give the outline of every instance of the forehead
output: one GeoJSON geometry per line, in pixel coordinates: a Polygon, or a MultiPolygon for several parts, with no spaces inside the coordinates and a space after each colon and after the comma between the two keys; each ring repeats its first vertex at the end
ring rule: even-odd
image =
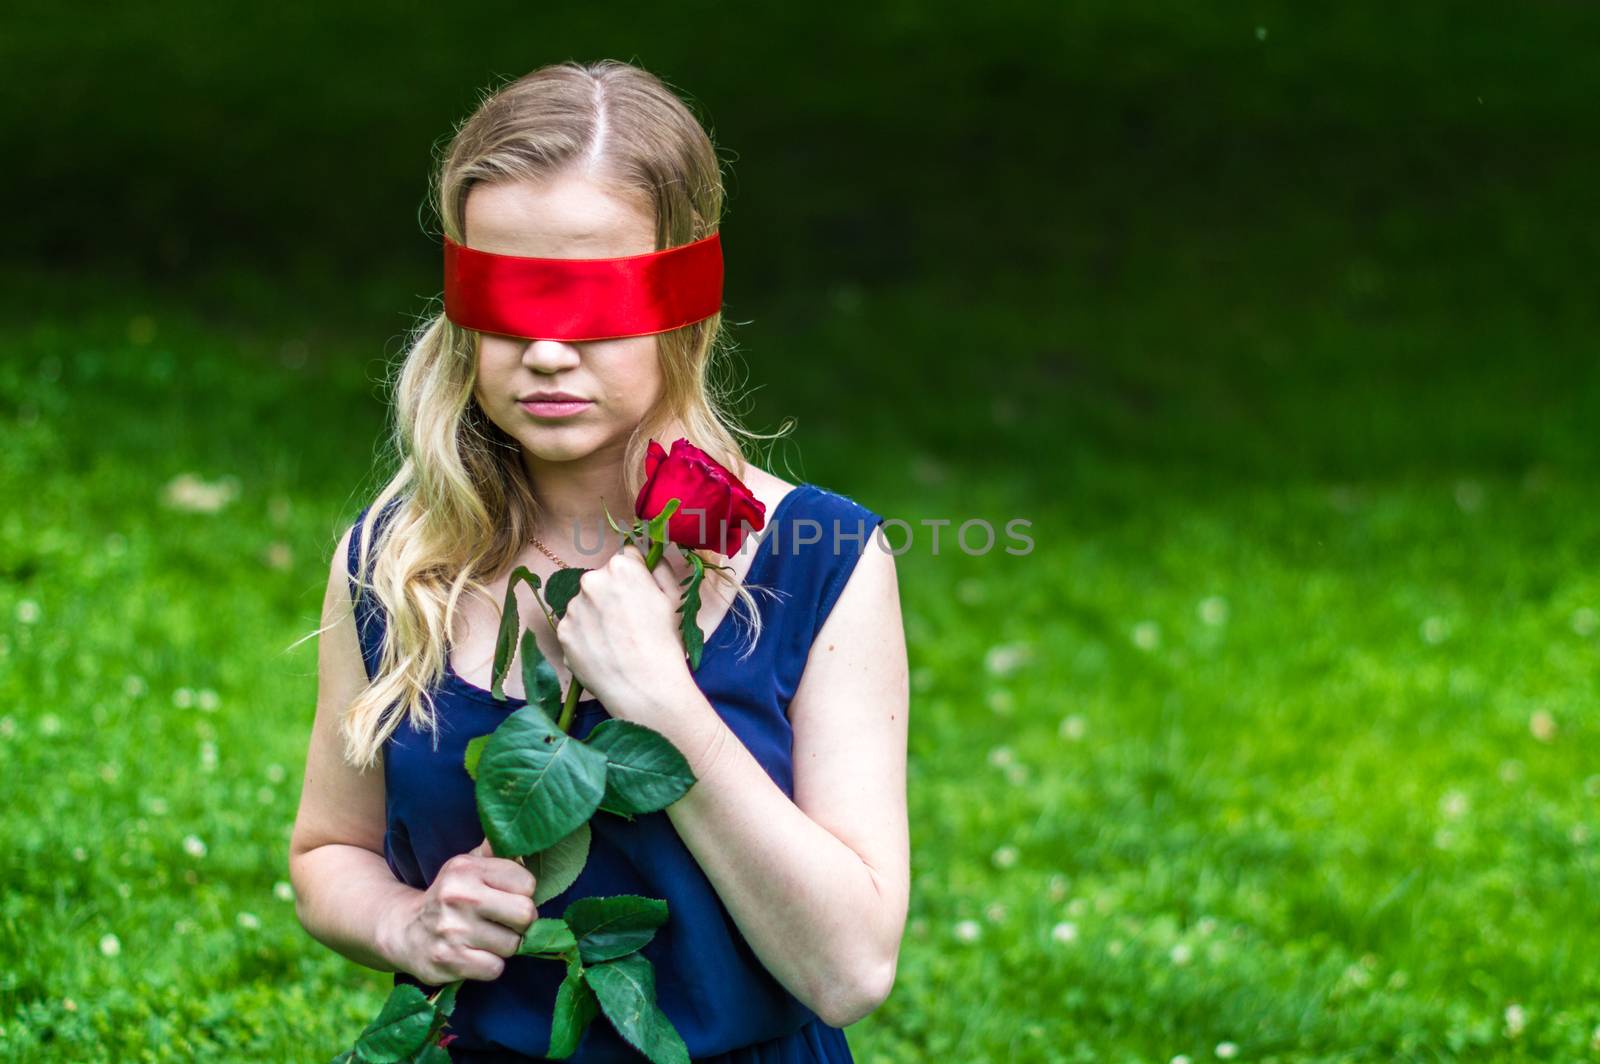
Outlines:
{"type": "Polygon", "coordinates": [[[501,254],[566,258],[608,257],[640,254],[655,251],[655,227],[652,215],[593,181],[579,176],[563,175],[545,182],[509,181],[477,185],[469,192],[464,213],[465,236],[468,247],[501,254]]]}

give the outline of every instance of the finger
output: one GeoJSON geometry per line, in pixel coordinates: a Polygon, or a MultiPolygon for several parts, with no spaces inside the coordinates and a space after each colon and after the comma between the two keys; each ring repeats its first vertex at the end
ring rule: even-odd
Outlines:
{"type": "Polygon", "coordinates": [[[495,856],[490,842],[486,837],[480,844],[469,851],[469,855],[476,856],[491,857],[495,856]]]}
{"type": "Polygon", "coordinates": [[[530,870],[515,860],[496,858],[486,863],[480,878],[485,885],[494,889],[524,896],[531,897],[536,886],[536,878],[530,870]]]}
{"type": "Polygon", "coordinates": [[[522,932],[513,929],[495,920],[485,918],[474,921],[464,937],[463,945],[485,950],[500,957],[508,957],[514,955],[520,946],[523,937],[522,932]]]}
{"type": "Polygon", "coordinates": [[[626,563],[633,562],[643,565],[646,560],[646,555],[637,542],[624,543],[622,548],[613,556],[613,560],[620,560],[626,563]]]}
{"type": "Polygon", "coordinates": [[[502,926],[521,936],[537,917],[537,908],[528,894],[515,894],[498,890],[487,890],[474,908],[478,916],[502,926]]]}

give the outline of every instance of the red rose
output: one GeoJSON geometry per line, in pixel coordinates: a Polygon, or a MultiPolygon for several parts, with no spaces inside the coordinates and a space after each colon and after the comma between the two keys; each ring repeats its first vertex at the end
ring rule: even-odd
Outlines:
{"type": "Polygon", "coordinates": [[[673,443],[669,454],[655,439],[650,440],[644,462],[646,479],[635,503],[636,516],[647,521],[660,514],[670,500],[677,497],[680,505],[668,520],[667,539],[686,549],[709,549],[730,556],[739,550],[747,530],[761,530],[765,524],[765,506],[736,476],[686,439],[681,438],[673,443]]]}

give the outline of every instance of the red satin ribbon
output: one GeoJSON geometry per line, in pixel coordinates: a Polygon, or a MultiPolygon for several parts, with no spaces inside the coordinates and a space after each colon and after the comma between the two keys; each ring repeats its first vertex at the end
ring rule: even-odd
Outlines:
{"type": "Polygon", "coordinates": [[[650,253],[610,258],[540,258],[505,255],[469,248],[444,236],[444,295],[446,316],[455,324],[472,330],[532,339],[593,340],[658,333],[691,324],[718,312],[722,302],[723,260],[718,232],[698,241],[650,253]]]}

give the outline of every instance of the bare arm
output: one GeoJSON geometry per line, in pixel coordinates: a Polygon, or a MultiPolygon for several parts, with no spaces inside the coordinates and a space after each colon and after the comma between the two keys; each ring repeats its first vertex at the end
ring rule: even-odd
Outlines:
{"type": "Polygon", "coordinates": [[[354,618],[349,613],[351,598],[345,561],[351,533],[348,529],[333,555],[323,610],[323,625],[334,624],[319,637],[319,686],[302,793],[290,845],[290,878],[295,892],[297,917],[310,936],[353,961],[382,972],[400,970],[385,933],[386,915],[396,904],[411,901],[422,892],[396,880],[384,857],[385,793],[381,764],[363,773],[343,761],[337,729],[337,717],[367,683],[354,618]]]}
{"type": "Polygon", "coordinates": [[[868,545],[811,650],[788,714],[793,725],[794,800],[785,795],[692,683],[676,687],[646,717],[684,751],[698,780],[687,794],[665,810],[761,961],[792,993],[832,1026],[845,1027],[873,1011],[892,989],[909,898],[909,847],[905,785],[909,690],[903,626],[893,554],[868,545]]]}

